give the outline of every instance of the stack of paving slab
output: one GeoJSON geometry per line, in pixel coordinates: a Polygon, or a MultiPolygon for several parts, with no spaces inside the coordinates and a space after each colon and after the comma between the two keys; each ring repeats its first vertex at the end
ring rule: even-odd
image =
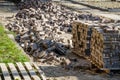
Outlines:
{"type": "Polygon", "coordinates": [[[97,23],[99,24],[94,23],[79,21],[75,21],[73,24],[73,32],[72,30],[73,36],[73,42],[74,50],[73,52],[87,59],[98,68],[99,68],[120,69],[120,54],[119,56],[120,52],[120,24],[117,25],[110,23],[105,24],[101,23],[97,23]]]}

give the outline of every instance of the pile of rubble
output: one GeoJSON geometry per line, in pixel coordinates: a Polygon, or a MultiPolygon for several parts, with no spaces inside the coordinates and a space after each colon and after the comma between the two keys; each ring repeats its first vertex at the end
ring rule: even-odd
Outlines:
{"type": "MultiPolygon", "coordinates": [[[[17,33],[16,40],[25,51],[27,53],[35,56],[36,58],[41,52],[41,51],[45,50],[47,54],[48,53],[54,50],[56,50],[54,51],[60,54],[64,54],[66,53],[66,49],[63,45],[62,43],[70,44],[71,43],[70,39],[71,39],[71,35],[70,34],[67,35],[70,35],[65,41],[64,37],[60,37],[60,36],[65,34],[65,32],[71,32],[71,25],[69,19],[68,19],[68,23],[66,19],[66,23],[65,22],[64,16],[66,15],[66,11],[64,11],[64,13],[50,12],[47,13],[39,8],[36,10],[33,8],[29,8],[31,9],[25,9],[21,10],[17,13],[15,17],[15,21],[12,22],[5,26],[11,31],[15,31],[13,32],[17,33]],[[61,20],[58,16],[58,15],[61,16],[61,20]],[[63,14],[65,15],[62,15],[63,14]]],[[[68,13],[68,15],[72,15],[72,13],[68,13]]],[[[60,11],[60,9],[57,10],[60,11]]],[[[66,17],[67,20],[68,17],[66,17]]],[[[53,6],[52,3],[51,5],[53,6]]],[[[67,45],[66,47],[68,47],[67,45]]]]}
{"type": "Polygon", "coordinates": [[[41,7],[45,8],[46,7],[46,3],[48,3],[52,0],[21,0],[21,2],[17,4],[19,9],[23,9],[27,8],[25,9],[33,8],[38,9],[36,8],[41,7]]]}
{"type": "Polygon", "coordinates": [[[15,15],[14,19],[15,20],[6,25],[6,29],[7,28],[11,31],[15,32],[16,34],[16,35],[15,39],[24,50],[26,53],[32,56],[37,59],[42,59],[47,57],[47,60],[52,59],[57,59],[56,57],[59,55],[64,55],[70,52],[70,48],[72,48],[72,39],[71,41],[72,35],[71,36],[72,26],[72,22],[75,20],[83,20],[99,22],[103,22],[104,20],[97,16],[93,16],[92,14],[79,14],[76,12],[71,11],[59,5],[58,7],[58,5],[51,2],[42,2],[39,0],[24,0],[24,2],[21,2],[21,6],[20,4],[19,6],[21,10],[15,15]],[[24,3],[24,7],[23,5],[24,3]]]}

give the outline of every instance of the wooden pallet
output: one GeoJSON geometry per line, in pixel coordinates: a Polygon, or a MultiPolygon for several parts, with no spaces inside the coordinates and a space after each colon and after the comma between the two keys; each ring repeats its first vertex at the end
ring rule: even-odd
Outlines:
{"type": "Polygon", "coordinates": [[[17,64],[10,63],[4,64],[6,63],[0,63],[0,80],[46,80],[46,79],[43,72],[37,65],[38,64],[27,62],[22,63],[20,62],[15,63],[17,64]]]}

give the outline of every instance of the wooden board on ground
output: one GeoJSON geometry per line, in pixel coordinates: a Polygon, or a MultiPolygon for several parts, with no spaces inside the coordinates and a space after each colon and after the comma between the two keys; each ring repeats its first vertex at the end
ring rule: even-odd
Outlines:
{"type": "Polygon", "coordinates": [[[46,80],[44,72],[36,65],[38,64],[32,63],[35,68],[39,73],[39,74],[42,79],[42,80],[46,80]]]}
{"type": "Polygon", "coordinates": [[[0,80],[46,80],[46,79],[43,72],[42,73],[42,69],[41,71],[40,69],[36,64],[32,62],[33,63],[26,62],[22,63],[20,62],[15,63],[17,64],[9,63],[4,64],[6,63],[0,63],[0,71],[1,69],[0,73],[1,71],[0,76],[0,80]]]}
{"type": "Polygon", "coordinates": [[[28,74],[26,70],[22,64],[23,63],[20,62],[16,63],[19,70],[24,80],[31,80],[31,79],[28,74]]]}
{"type": "Polygon", "coordinates": [[[9,72],[5,64],[6,63],[0,63],[0,67],[4,78],[4,80],[12,80],[10,76],[9,72]]]}
{"type": "Polygon", "coordinates": [[[14,80],[18,79],[16,80],[21,80],[21,78],[16,68],[13,63],[8,63],[9,68],[11,72],[14,79],[14,80]]]}
{"type": "Polygon", "coordinates": [[[24,62],[25,66],[28,71],[30,75],[33,80],[41,80],[36,74],[36,73],[34,69],[30,64],[29,62],[24,62]]]}

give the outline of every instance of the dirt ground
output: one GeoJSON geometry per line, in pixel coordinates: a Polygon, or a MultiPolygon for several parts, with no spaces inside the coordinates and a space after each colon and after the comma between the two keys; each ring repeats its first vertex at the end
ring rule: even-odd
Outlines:
{"type": "MultiPolygon", "coordinates": [[[[52,64],[46,63],[37,62],[39,67],[44,71],[45,75],[47,78],[47,80],[120,80],[120,74],[115,74],[117,75],[112,76],[105,74],[102,73],[102,74],[95,73],[90,71],[91,70],[85,70],[80,68],[74,69],[71,68],[70,70],[66,70],[64,67],[59,64],[54,64],[56,62],[52,61],[54,62],[51,61],[51,63],[54,63],[52,64]]],[[[8,20],[7,18],[13,16],[11,15],[15,15],[17,11],[15,10],[11,10],[14,8],[10,7],[9,7],[3,9],[0,5],[0,21],[4,24],[6,24],[8,20]],[[5,9],[5,12],[4,10],[5,9]]],[[[80,60],[79,57],[74,54],[67,54],[67,56],[63,56],[67,59],[69,59],[73,58],[78,60],[76,64],[79,64],[77,63],[81,62],[81,58],[80,60]]]]}
{"type": "MultiPolygon", "coordinates": [[[[70,70],[65,70],[67,69],[63,68],[64,67],[58,64],[59,65],[52,65],[44,63],[42,63],[38,62],[39,67],[44,71],[45,75],[47,78],[47,80],[120,80],[120,74],[116,74],[112,76],[104,73],[96,73],[92,71],[88,70],[86,70],[79,68],[75,68],[77,69],[70,68],[70,70]]],[[[78,64],[82,64],[80,63],[81,61],[80,57],[77,56],[77,55],[70,53],[72,54],[68,54],[66,58],[67,59],[72,59],[70,58],[74,59],[78,59],[77,60],[76,64],[75,62],[74,65],[78,64]]],[[[55,61],[51,62],[54,63],[54,62],[55,61]]]]}
{"type": "Polygon", "coordinates": [[[13,3],[11,3],[3,2],[6,4],[7,3],[9,5],[3,5],[0,1],[0,22],[4,24],[3,25],[7,24],[8,20],[8,18],[9,18],[16,14],[17,12],[17,10],[14,4],[13,6],[13,3]]]}

